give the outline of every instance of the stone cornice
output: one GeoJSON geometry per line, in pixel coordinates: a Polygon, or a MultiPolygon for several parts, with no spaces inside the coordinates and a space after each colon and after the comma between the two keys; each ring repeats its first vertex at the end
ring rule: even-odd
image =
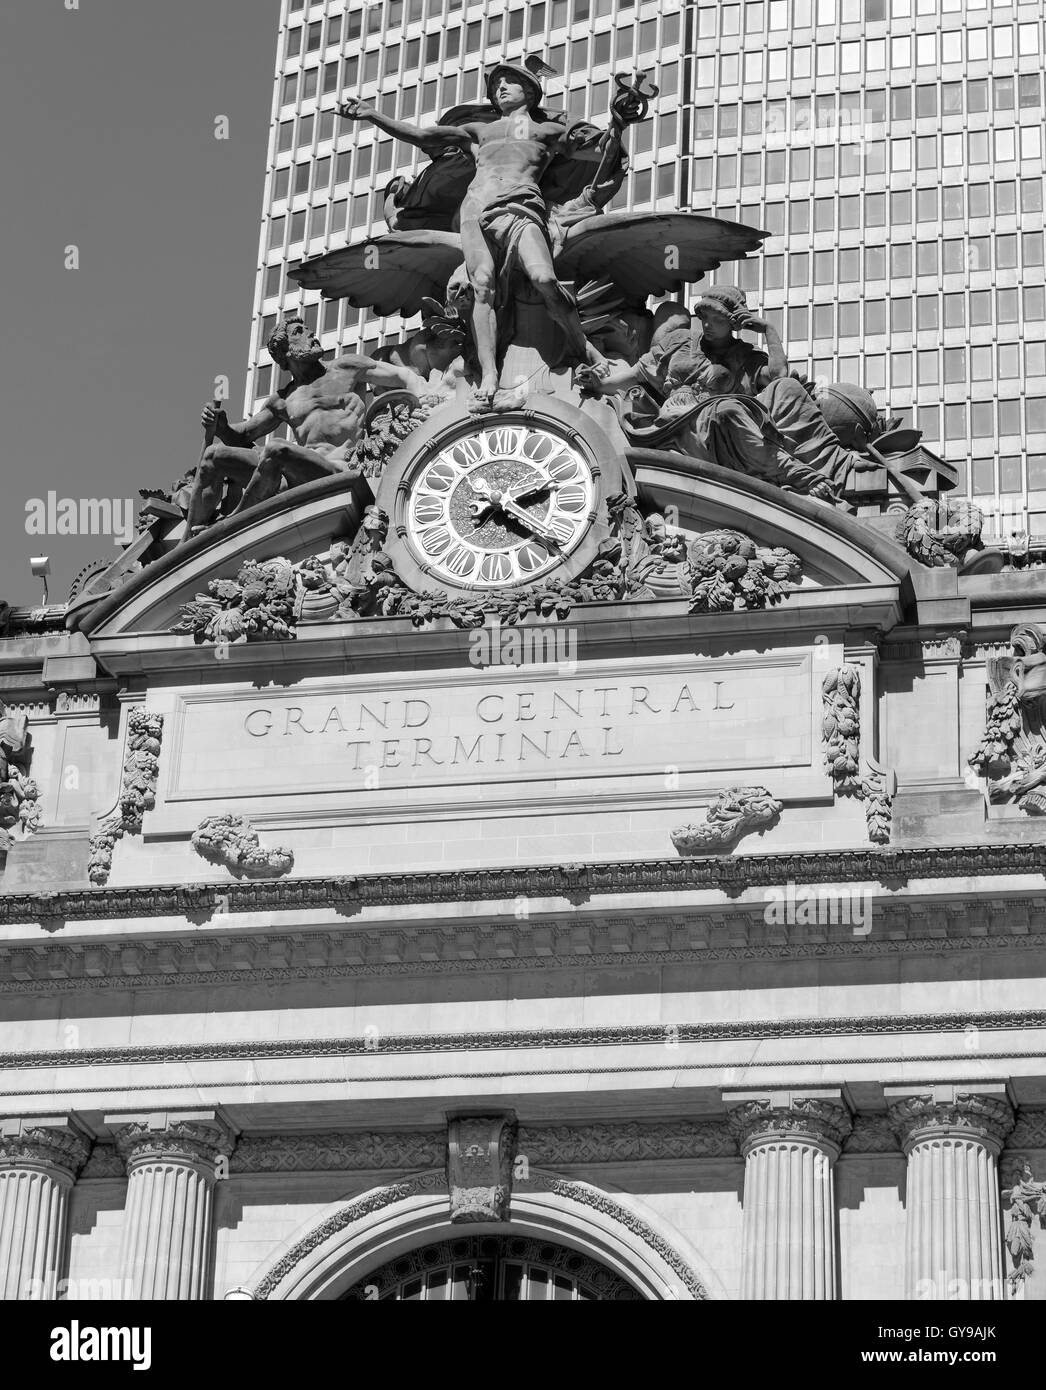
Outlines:
{"type": "Polygon", "coordinates": [[[47,1050],[0,1053],[0,1067],[34,1069],[201,1061],[305,1058],[476,1052],[640,1046],[797,1038],[955,1033],[964,1034],[971,1026],[982,1032],[1046,1029],[1046,1010],[963,1013],[865,1015],[693,1023],[438,1033],[412,1033],[315,1037],[47,1050]]]}
{"type": "Polygon", "coordinates": [[[73,992],[96,989],[187,988],[379,976],[484,973],[527,968],[648,966],[690,961],[853,959],[951,953],[962,950],[1045,950],[1046,933],[1029,930],[1039,917],[1046,926],[1046,899],[1002,894],[990,899],[873,903],[868,935],[857,935],[846,923],[766,927],[763,904],[725,911],[717,908],[633,915],[617,908],[611,913],[575,909],[568,918],[479,917],[445,922],[353,924],[345,928],[274,931],[247,936],[205,935],[190,925],[176,936],[125,938],[115,942],[55,939],[45,944],[0,945],[0,995],[73,992]]]}
{"type": "Polygon", "coordinates": [[[728,1123],[741,1153],[746,1156],[757,1145],[782,1140],[807,1140],[836,1156],[852,1127],[851,1115],[845,1105],[838,1101],[811,1096],[796,1095],[780,1102],[771,1097],[742,1100],[730,1109],[728,1123]]]}
{"type": "Polygon", "coordinates": [[[1014,1109],[1002,1094],[983,1093],[957,1090],[953,1097],[940,1099],[931,1092],[898,1096],[888,1100],[887,1111],[890,1121],[906,1153],[919,1143],[941,1138],[973,1138],[998,1150],[1014,1127],[1014,1109]]]}
{"type": "Polygon", "coordinates": [[[751,888],[798,884],[880,883],[891,887],[913,879],[940,879],[1019,874],[1046,875],[1045,840],[908,848],[866,847],[844,850],[535,866],[483,868],[337,878],[294,878],[272,881],[176,885],[139,885],[34,893],[0,894],[0,923],[41,922],[49,930],[58,930],[66,921],[178,915],[205,920],[216,914],[320,908],[355,911],[361,907],[560,896],[579,903],[597,894],[620,894],[713,888],[729,893],[751,888]]]}

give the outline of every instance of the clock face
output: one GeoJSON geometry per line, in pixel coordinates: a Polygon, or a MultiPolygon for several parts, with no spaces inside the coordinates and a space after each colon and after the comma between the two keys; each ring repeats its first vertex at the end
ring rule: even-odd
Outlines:
{"type": "Polygon", "coordinates": [[[405,483],[407,495],[406,517],[408,542],[419,563],[432,575],[458,588],[495,589],[527,585],[547,574],[575,550],[593,522],[597,504],[596,471],[581,451],[548,428],[519,425],[477,426],[433,452],[405,483]]]}

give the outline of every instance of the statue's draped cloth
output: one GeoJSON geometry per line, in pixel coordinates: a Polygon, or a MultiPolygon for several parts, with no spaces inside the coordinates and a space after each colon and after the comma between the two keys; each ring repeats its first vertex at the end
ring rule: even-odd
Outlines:
{"type": "Polygon", "coordinates": [[[778,378],[761,391],[757,390],[758,372],[768,364],[767,355],[738,338],[717,351],[685,327],[667,334],[663,342],[639,359],[637,366],[641,377],[663,401],[655,417],[635,424],[629,432],[634,443],[677,449],[703,460],[785,485],[808,484],[815,475],[839,485],[853,465],[853,455],[841,445],[803,385],[793,377],[778,378]]]}
{"type": "Polygon", "coordinates": [[[490,248],[494,262],[496,278],[495,307],[499,317],[511,307],[509,288],[514,274],[522,269],[519,253],[519,244],[525,230],[530,226],[536,227],[552,253],[548,224],[548,208],[536,183],[525,181],[490,201],[480,212],[477,220],[490,248]]]}

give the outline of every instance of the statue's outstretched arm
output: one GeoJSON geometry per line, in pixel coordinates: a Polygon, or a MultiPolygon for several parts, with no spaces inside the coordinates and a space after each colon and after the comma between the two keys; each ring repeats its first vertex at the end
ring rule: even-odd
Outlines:
{"type": "Polygon", "coordinates": [[[417,373],[410,368],[384,362],[363,355],[343,355],[334,365],[356,371],[360,382],[383,390],[406,390],[418,395],[426,394],[429,390],[427,382],[417,373]]]}
{"type": "Polygon", "coordinates": [[[467,150],[472,144],[473,136],[469,128],[453,126],[416,127],[383,115],[374,108],[364,105],[358,98],[349,98],[339,104],[336,111],[345,120],[367,120],[379,129],[406,143],[413,145],[434,156],[446,149],[455,146],[467,150]]]}

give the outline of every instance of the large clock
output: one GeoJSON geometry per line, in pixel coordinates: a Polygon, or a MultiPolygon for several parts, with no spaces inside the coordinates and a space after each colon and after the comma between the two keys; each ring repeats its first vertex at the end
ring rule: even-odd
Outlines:
{"type": "MultiPolygon", "coordinates": [[[[394,556],[399,573],[415,587],[491,591],[524,588],[552,575],[569,576],[593,558],[598,541],[605,536],[605,463],[589,431],[566,427],[556,408],[473,417],[452,410],[455,418],[420,441],[408,439],[382,481],[378,501],[390,514],[397,541],[394,556]]],[[[616,459],[610,473],[617,477],[616,459]]]]}

